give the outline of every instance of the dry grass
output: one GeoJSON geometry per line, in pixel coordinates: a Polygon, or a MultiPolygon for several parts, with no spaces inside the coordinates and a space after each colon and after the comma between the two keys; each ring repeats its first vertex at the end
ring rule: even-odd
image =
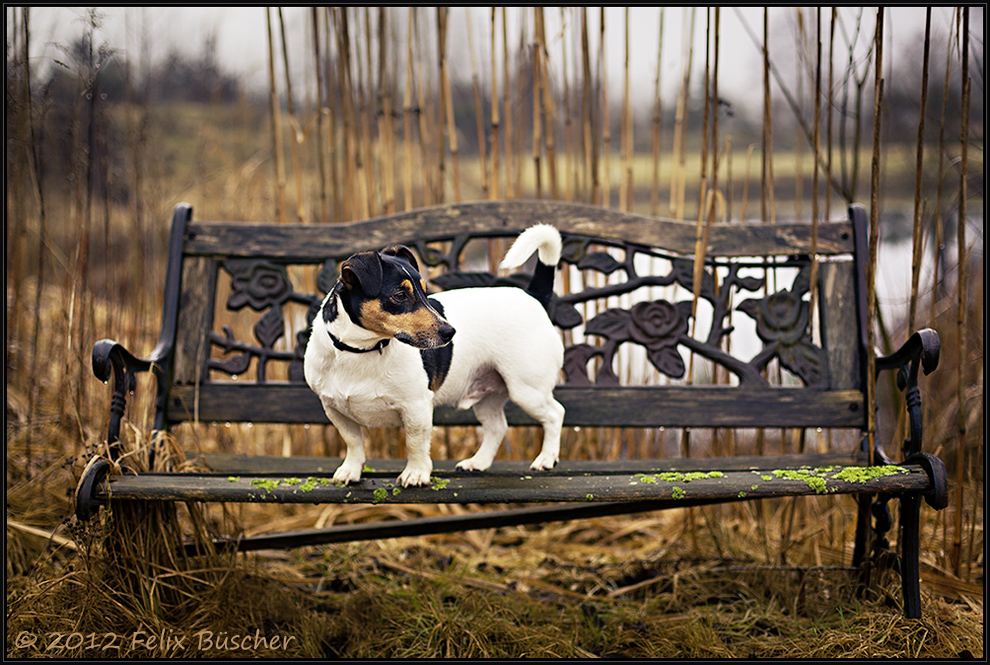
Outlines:
{"type": "MultiPolygon", "coordinates": [[[[96,519],[85,530],[70,519],[59,533],[72,536],[76,547],[58,546],[10,524],[10,519],[49,526],[69,504],[44,493],[46,488],[64,489],[72,477],[66,464],[54,464],[42,473],[11,488],[7,534],[7,657],[125,657],[441,657],[770,657],[947,658],[984,654],[982,589],[942,596],[923,585],[923,620],[902,618],[898,575],[888,571],[862,595],[846,569],[837,566],[848,556],[848,532],[837,550],[804,540],[788,552],[788,566],[770,565],[761,553],[767,538],[776,551],[780,530],[772,525],[787,511],[785,501],[763,502],[769,528],[764,530],[753,506],[706,508],[691,535],[680,511],[385,541],[304,548],[295,551],[185,558],[175,554],[175,524],[189,528],[200,508],[178,508],[178,519],[168,513],[172,508],[118,505],[101,526],[96,519]],[[137,519],[143,527],[126,530],[131,542],[114,541],[109,519],[137,519]]],[[[807,522],[842,518],[849,508],[832,497],[802,501],[807,522]]],[[[250,519],[314,522],[324,507],[308,507],[294,518],[266,505],[250,519]]],[[[337,507],[337,521],[371,519],[374,507],[337,507]]],[[[394,507],[395,518],[454,508],[394,507]]],[[[925,576],[939,574],[928,564],[925,576]]]]}

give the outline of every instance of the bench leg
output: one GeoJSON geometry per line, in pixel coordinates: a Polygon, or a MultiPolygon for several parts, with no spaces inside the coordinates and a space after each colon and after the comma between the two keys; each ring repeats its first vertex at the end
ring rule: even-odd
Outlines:
{"type": "Polygon", "coordinates": [[[901,498],[900,503],[900,540],[901,548],[900,569],[902,581],[904,612],[906,618],[921,619],[920,580],[920,566],[919,562],[920,548],[920,509],[921,497],[917,495],[908,495],[901,498]]]}
{"type": "Polygon", "coordinates": [[[858,494],[856,497],[858,504],[856,535],[852,563],[853,566],[859,568],[864,564],[870,550],[870,536],[872,532],[872,515],[871,511],[872,495],[868,494],[858,494]]]}

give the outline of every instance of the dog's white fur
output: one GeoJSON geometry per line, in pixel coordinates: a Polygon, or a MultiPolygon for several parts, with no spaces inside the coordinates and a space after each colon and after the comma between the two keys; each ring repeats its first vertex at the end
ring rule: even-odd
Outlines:
{"type": "MultiPolygon", "coordinates": [[[[509,398],[544,427],[543,448],[530,467],[537,470],[551,469],[558,460],[564,409],[552,395],[563,361],[563,342],[542,306],[522,289],[511,287],[483,287],[452,290],[430,296],[443,304],[443,317],[456,329],[449,372],[437,392],[431,392],[419,349],[408,344],[392,342],[378,352],[356,354],[334,348],[327,331],[352,348],[372,348],[383,336],[356,325],[337,302],[338,316],[327,325],[322,316],[316,315],[304,359],[305,377],[347,445],[345,459],[333,476],[335,483],[359,481],[366,459],[361,427],[404,427],[409,461],[397,481],[403,486],[428,485],[433,466],[430,451],[433,406],[454,405],[462,409],[472,408],[483,428],[483,442],[474,456],[457,464],[460,469],[481,471],[489,468],[508,428],[503,408],[509,398]]],[[[560,233],[550,225],[537,225],[523,232],[507,253],[502,268],[516,268],[536,252],[542,263],[555,267],[561,255],[560,233]]]]}

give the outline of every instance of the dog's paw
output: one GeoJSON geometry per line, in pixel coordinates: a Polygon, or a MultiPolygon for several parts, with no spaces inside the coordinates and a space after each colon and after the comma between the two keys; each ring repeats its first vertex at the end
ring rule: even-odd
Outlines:
{"type": "Polygon", "coordinates": [[[423,469],[407,466],[397,479],[398,484],[403,487],[426,486],[430,485],[430,480],[432,469],[428,468],[423,469]]]}
{"type": "Polygon", "coordinates": [[[479,459],[477,455],[457,463],[456,468],[460,470],[469,471],[484,471],[491,467],[492,460],[487,460],[479,459]]]}
{"type": "Polygon", "coordinates": [[[336,484],[347,484],[359,481],[361,477],[362,465],[350,465],[345,462],[338,467],[334,473],[332,481],[336,484]]]}
{"type": "Polygon", "coordinates": [[[554,455],[546,453],[541,453],[532,463],[530,466],[531,469],[540,471],[541,470],[549,470],[555,467],[558,460],[554,455]]]}

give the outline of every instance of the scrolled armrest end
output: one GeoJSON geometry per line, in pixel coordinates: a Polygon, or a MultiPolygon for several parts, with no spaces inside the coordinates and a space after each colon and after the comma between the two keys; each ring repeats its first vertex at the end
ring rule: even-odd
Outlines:
{"type": "Polygon", "coordinates": [[[138,372],[149,371],[153,365],[151,361],[138,358],[132,354],[116,341],[109,339],[103,339],[94,344],[92,355],[92,367],[95,376],[106,384],[115,373],[115,368],[119,371],[125,371],[132,375],[138,372]]]}
{"type": "Polygon", "coordinates": [[[900,369],[911,363],[920,362],[921,370],[927,375],[934,371],[938,365],[940,353],[940,341],[938,333],[934,329],[926,328],[913,333],[902,346],[889,355],[876,357],[876,367],[877,371],[889,369],[900,369]]]}
{"type": "Polygon", "coordinates": [[[922,346],[922,353],[921,358],[922,366],[925,376],[934,371],[938,366],[940,354],[940,339],[938,334],[934,329],[926,328],[914,334],[920,338],[922,346]]]}

